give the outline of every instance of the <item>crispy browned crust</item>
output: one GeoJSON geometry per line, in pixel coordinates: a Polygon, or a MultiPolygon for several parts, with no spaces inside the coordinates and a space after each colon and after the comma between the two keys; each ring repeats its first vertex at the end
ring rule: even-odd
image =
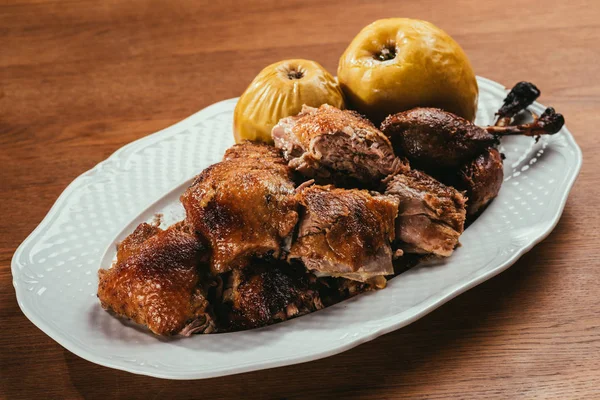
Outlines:
{"type": "Polygon", "coordinates": [[[294,268],[289,264],[281,262],[269,263],[256,261],[242,270],[234,270],[229,277],[231,294],[226,293],[223,303],[219,308],[219,312],[223,328],[227,330],[249,329],[267,325],[311,312],[323,308],[318,291],[311,287],[311,279],[315,279],[302,268],[294,268]]]}
{"type": "Polygon", "coordinates": [[[133,233],[132,233],[117,245],[117,264],[119,264],[137,252],[138,252],[141,246],[147,239],[161,231],[161,230],[158,226],[154,224],[142,223],[136,227],[133,233]]]}
{"type": "Polygon", "coordinates": [[[323,272],[339,274],[354,273],[364,273],[370,275],[386,275],[392,272],[390,241],[394,239],[394,220],[398,211],[398,201],[392,196],[371,196],[368,191],[354,189],[350,190],[333,188],[333,186],[314,186],[303,189],[299,195],[300,201],[305,209],[298,236],[291,249],[290,258],[301,258],[308,268],[323,272]]]}
{"type": "Polygon", "coordinates": [[[349,279],[336,277],[319,277],[321,278],[316,278],[315,285],[318,289],[323,306],[328,307],[362,293],[379,289],[375,286],[371,285],[367,283],[349,279]]]}
{"type": "Polygon", "coordinates": [[[483,129],[456,115],[440,109],[421,107],[388,116],[381,125],[381,130],[390,140],[397,155],[406,157],[412,165],[429,173],[434,173],[446,168],[457,169],[467,162],[471,160],[486,148],[497,143],[497,138],[483,129]]]}
{"type": "Polygon", "coordinates": [[[460,175],[461,182],[468,194],[467,213],[471,216],[477,216],[489,203],[493,199],[497,196],[502,184],[504,178],[502,157],[498,150],[490,147],[487,151],[481,154],[461,170],[460,175]]]}
{"type": "Polygon", "coordinates": [[[196,325],[210,324],[209,306],[200,283],[200,272],[198,268],[198,262],[204,249],[195,235],[183,231],[180,224],[165,230],[143,223],[131,235],[119,245],[117,257],[118,261],[112,268],[99,270],[98,296],[103,307],[140,324],[145,325],[154,333],[160,335],[173,335],[181,332],[187,324],[195,321],[196,325]]]}
{"type": "Polygon", "coordinates": [[[226,150],[223,157],[223,161],[231,160],[240,158],[245,159],[255,159],[267,163],[272,163],[276,165],[284,165],[286,164],[282,157],[280,150],[272,146],[256,142],[245,141],[245,142],[235,145],[226,150]]]}
{"type": "Polygon", "coordinates": [[[355,111],[349,110],[342,110],[324,103],[316,110],[309,108],[305,108],[302,112],[298,114],[294,131],[296,136],[305,148],[308,148],[312,139],[325,133],[343,132],[349,127],[355,130],[360,130],[364,132],[366,138],[381,141],[386,144],[391,145],[390,141],[367,119],[355,111]]]}
{"type": "Polygon", "coordinates": [[[291,171],[277,149],[271,146],[245,142],[230,149],[226,152],[224,160],[205,169],[181,197],[189,223],[208,241],[212,250],[211,265],[214,273],[222,273],[237,267],[243,267],[251,257],[267,255],[279,257],[298,219],[297,204],[294,194],[294,185],[291,179],[291,171]]]}

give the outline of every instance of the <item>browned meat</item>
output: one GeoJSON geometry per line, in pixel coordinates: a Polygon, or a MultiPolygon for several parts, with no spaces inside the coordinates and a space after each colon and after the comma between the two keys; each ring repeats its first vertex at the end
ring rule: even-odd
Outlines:
{"type": "Polygon", "coordinates": [[[503,178],[501,155],[494,148],[501,136],[512,135],[521,135],[537,137],[543,134],[555,134],[564,126],[564,117],[552,108],[547,108],[539,118],[534,115],[534,122],[520,125],[509,125],[515,115],[533,102],[539,95],[539,91],[532,83],[520,82],[511,90],[497,114],[499,117],[495,126],[481,128],[449,112],[433,108],[417,108],[390,116],[382,123],[382,130],[390,139],[397,154],[407,158],[412,166],[422,170],[440,179],[446,184],[455,185],[462,190],[467,190],[469,198],[469,216],[474,218],[497,194],[503,178]]]}
{"type": "Polygon", "coordinates": [[[184,224],[177,224],[165,230],[146,224],[141,224],[118,248],[117,261],[111,269],[99,269],[98,296],[103,307],[140,324],[146,325],[154,334],[163,335],[202,333],[209,333],[214,330],[215,325],[201,280],[203,272],[199,270],[198,263],[204,249],[194,234],[186,231],[184,224]]]}
{"type": "Polygon", "coordinates": [[[517,111],[535,98],[536,92],[531,87],[529,92],[511,91],[499,113],[500,117],[496,126],[481,128],[464,119],[446,111],[434,108],[417,108],[389,116],[383,123],[381,129],[390,140],[397,155],[405,157],[409,160],[412,166],[434,175],[446,169],[457,170],[489,148],[499,143],[499,137],[509,135],[538,136],[544,134],[556,134],[564,124],[564,117],[552,108],[547,108],[541,116],[528,124],[506,126],[517,111]]]}
{"type": "Polygon", "coordinates": [[[372,284],[349,279],[337,277],[321,277],[316,279],[316,285],[322,302],[325,307],[327,307],[352,297],[361,293],[378,289],[378,287],[372,284]]]}
{"type": "Polygon", "coordinates": [[[474,216],[480,213],[490,201],[496,197],[502,184],[504,178],[502,157],[497,149],[493,148],[489,148],[477,157],[471,162],[464,166],[459,175],[460,182],[459,187],[466,190],[469,201],[468,202],[467,212],[469,216],[474,216]]]}
{"type": "Polygon", "coordinates": [[[302,112],[296,116],[284,118],[273,128],[272,135],[276,147],[282,149],[285,157],[291,167],[308,177],[314,178],[318,182],[343,182],[350,178],[359,183],[372,186],[378,184],[382,178],[394,172],[408,168],[401,160],[396,158],[389,141],[372,123],[353,111],[343,110],[327,105],[316,108],[304,106],[302,112]]]}
{"type": "Polygon", "coordinates": [[[260,161],[271,167],[289,173],[288,169],[284,167],[287,163],[282,158],[282,154],[280,150],[275,147],[255,142],[246,141],[240,144],[235,145],[226,150],[222,161],[227,161],[237,159],[243,159],[255,161],[260,161]]]}
{"type": "Polygon", "coordinates": [[[446,186],[429,176],[417,170],[413,170],[403,174],[399,174],[390,178],[386,188],[385,194],[396,196],[399,200],[399,208],[395,232],[399,247],[406,253],[431,254],[442,256],[450,256],[457,245],[459,237],[463,231],[466,212],[465,207],[466,200],[463,195],[452,187],[446,186]]]}
{"type": "Polygon", "coordinates": [[[473,159],[485,149],[497,143],[498,139],[494,135],[464,119],[446,111],[435,108],[417,108],[389,116],[382,124],[381,130],[390,140],[396,153],[407,158],[413,167],[432,173],[447,169],[458,169],[463,165],[473,159]]]}
{"type": "Polygon", "coordinates": [[[289,259],[300,259],[308,269],[320,276],[340,276],[359,281],[373,281],[380,286],[386,284],[383,276],[393,274],[392,257],[390,242],[394,237],[394,220],[398,211],[398,200],[393,196],[370,195],[367,191],[355,189],[351,190],[337,189],[332,186],[312,186],[302,190],[299,195],[304,211],[299,227],[298,236],[291,249],[289,259]]]}
{"type": "Polygon", "coordinates": [[[269,255],[275,257],[281,257],[289,247],[292,232],[298,220],[297,203],[294,194],[294,185],[290,178],[291,171],[277,149],[267,145],[246,142],[231,148],[226,153],[223,161],[207,168],[198,176],[181,198],[188,220],[195,230],[208,240],[212,251],[211,266],[214,273],[222,273],[237,267],[243,267],[251,257],[269,255]]]}
{"type": "Polygon", "coordinates": [[[142,223],[136,227],[133,233],[132,233],[117,245],[117,264],[119,264],[131,256],[138,252],[142,244],[149,238],[162,231],[157,225],[142,223]]]}
{"type": "Polygon", "coordinates": [[[312,312],[323,308],[318,291],[313,288],[314,276],[308,275],[304,269],[294,269],[291,265],[284,263],[267,263],[258,261],[241,270],[237,269],[227,275],[221,303],[217,310],[224,330],[231,330],[248,329],[267,325],[312,312]]]}

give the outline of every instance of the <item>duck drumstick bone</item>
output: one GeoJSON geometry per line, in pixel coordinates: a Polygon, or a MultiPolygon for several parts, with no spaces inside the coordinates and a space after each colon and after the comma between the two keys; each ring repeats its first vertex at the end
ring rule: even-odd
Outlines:
{"type": "Polygon", "coordinates": [[[389,116],[382,124],[381,129],[390,140],[397,156],[406,157],[412,166],[430,174],[446,184],[467,192],[468,202],[468,214],[476,217],[497,194],[503,181],[502,158],[496,147],[502,136],[518,134],[537,137],[543,134],[555,134],[564,126],[564,117],[552,108],[548,108],[539,118],[534,115],[534,121],[527,124],[508,126],[516,114],[532,103],[539,93],[533,84],[519,83],[507,96],[502,107],[498,112],[499,118],[497,126],[479,127],[466,120],[446,111],[435,108],[417,108],[389,116]]]}
{"type": "Polygon", "coordinates": [[[535,101],[540,95],[540,90],[532,83],[523,81],[518,83],[513,87],[504,100],[502,107],[496,112],[498,119],[495,125],[498,126],[505,126],[509,125],[512,119],[520,112],[525,109],[535,101]]]}
{"type": "Polygon", "coordinates": [[[555,112],[554,108],[549,107],[538,117],[532,113],[534,117],[534,121],[530,123],[510,126],[489,126],[485,128],[488,132],[498,136],[517,135],[521,135],[538,137],[543,134],[554,134],[560,131],[564,124],[564,118],[562,114],[555,112]]]}

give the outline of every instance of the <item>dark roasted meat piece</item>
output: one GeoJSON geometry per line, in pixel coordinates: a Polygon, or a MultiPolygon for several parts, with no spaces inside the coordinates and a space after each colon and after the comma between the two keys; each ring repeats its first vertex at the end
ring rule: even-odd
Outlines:
{"type": "Polygon", "coordinates": [[[467,191],[468,203],[467,212],[469,216],[475,216],[481,213],[491,200],[497,196],[504,178],[502,157],[498,150],[494,148],[489,148],[461,169],[459,176],[459,182],[457,186],[467,191]]]}
{"type": "Polygon", "coordinates": [[[208,241],[212,251],[211,264],[213,273],[222,273],[237,267],[243,267],[251,257],[269,255],[275,257],[281,257],[290,246],[291,234],[298,220],[297,205],[290,169],[278,150],[271,146],[246,142],[235,146],[227,151],[222,162],[210,166],[199,175],[181,198],[189,223],[208,241]]]}
{"type": "Polygon", "coordinates": [[[336,277],[321,277],[316,279],[316,286],[319,292],[321,300],[324,306],[327,307],[345,300],[357,295],[368,291],[377,290],[376,282],[372,284],[344,278],[336,277]]]}
{"type": "Polygon", "coordinates": [[[299,226],[297,238],[292,246],[289,258],[301,260],[307,268],[319,276],[339,276],[360,281],[370,281],[382,287],[385,283],[383,276],[393,274],[392,255],[390,242],[394,237],[394,220],[398,211],[398,201],[394,196],[371,195],[368,191],[354,189],[350,190],[334,188],[333,186],[312,186],[302,190],[298,196],[303,207],[303,214],[299,226]]]}
{"type": "Polygon", "coordinates": [[[398,174],[389,178],[385,193],[397,197],[400,205],[396,222],[395,234],[399,248],[407,253],[426,254],[432,254],[445,257],[451,255],[458,243],[459,237],[463,231],[466,212],[465,207],[466,198],[454,188],[445,185],[418,170],[412,170],[403,174],[398,174]]]}
{"type": "Polygon", "coordinates": [[[203,273],[197,265],[205,250],[194,234],[183,224],[177,224],[165,230],[143,223],[118,246],[117,261],[111,269],[99,269],[98,296],[103,307],[140,324],[146,325],[154,334],[163,335],[202,333],[209,333],[215,329],[214,321],[203,284],[203,273]]]}
{"type": "Polygon", "coordinates": [[[272,135],[276,147],[282,149],[285,157],[291,167],[308,177],[314,178],[318,182],[343,182],[349,178],[359,183],[371,186],[379,183],[382,178],[394,172],[409,169],[401,160],[395,157],[390,142],[372,123],[353,111],[343,110],[327,105],[316,108],[304,106],[301,113],[296,116],[284,118],[273,128],[272,135]]]}
{"type": "Polygon", "coordinates": [[[315,278],[306,272],[304,268],[297,268],[282,262],[269,262],[255,261],[243,269],[236,269],[226,275],[222,298],[217,308],[221,323],[224,330],[237,330],[254,328],[267,325],[312,312],[324,308],[314,284],[315,278]]]}
{"type": "Polygon", "coordinates": [[[410,161],[412,167],[423,170],[429,173],[434,173],[448,169],[458,169],[463,165],[473,159],[485,149],[496,144],[499,140],[494,135],[464,119],[453,114],[437,108],[416,108],[407,111],[391,115],[382,123],[382,131],[390,140],[397,155],[405,157],[410,161]]]}
{"type": "Polygon", "coordinates": [[[503,178],[501,155],[495,149],[501,136],[514,135],[534,136],[537,140],[540,135],[558,133],[564,124],[564,117],[552,108],[547,108],[541,116],[534,115],[534,122],[518,125],[509,125],[513,117],[534,101],[540,93],[533,84],[520,82],[508,95],[498,113],[499,117],[495,126],[479,127],[449,112],[434,108],[417,108],[390,116],[383,122],[381,130],[390,138],[397,155],[407,158],[413,167],[420,169],[448,184],[467,191],[469,200],[468,213],[470,218],[475,217],[497,194],[503,178]]]}

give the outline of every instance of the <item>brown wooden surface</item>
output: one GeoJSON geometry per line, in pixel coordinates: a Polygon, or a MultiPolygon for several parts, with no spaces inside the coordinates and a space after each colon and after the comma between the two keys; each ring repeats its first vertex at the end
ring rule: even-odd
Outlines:
{"type": "Polygon", "coordinates": [[[600,125],[600,3],[596,1],[433,1],[324,2],[315,0],[254,2],[119,0],[5,0],[0,3],[0,178],[2,219],[0,223],[0,397],[5,398],[238,398],[441,398],[445,397],[558,398],[600,398],[600,267],[598,259],[600,227],[600,147],[597,130],[600,125]],[[584,154],[584,166],[555,232],[506,272],[454,300],[414,324],[342,354],[311,363],[203,381],[176,382],[148,378],[97,366],[69,353],[31,324],[17,308],[9,262],[16,248],[39,223],[62,191],[73,179],[127,143],[168,126],[214,102],[239,95],[261,67],[284,58],[313,58],[335,73],[338,58],[354,35],[367,23],[388,16],[407,16],[430,20],[450,33],[464,47],[478,74],[510,86],[520,80],[532,80],[543,90],[541,101],[562,111],[584,154]]]}

